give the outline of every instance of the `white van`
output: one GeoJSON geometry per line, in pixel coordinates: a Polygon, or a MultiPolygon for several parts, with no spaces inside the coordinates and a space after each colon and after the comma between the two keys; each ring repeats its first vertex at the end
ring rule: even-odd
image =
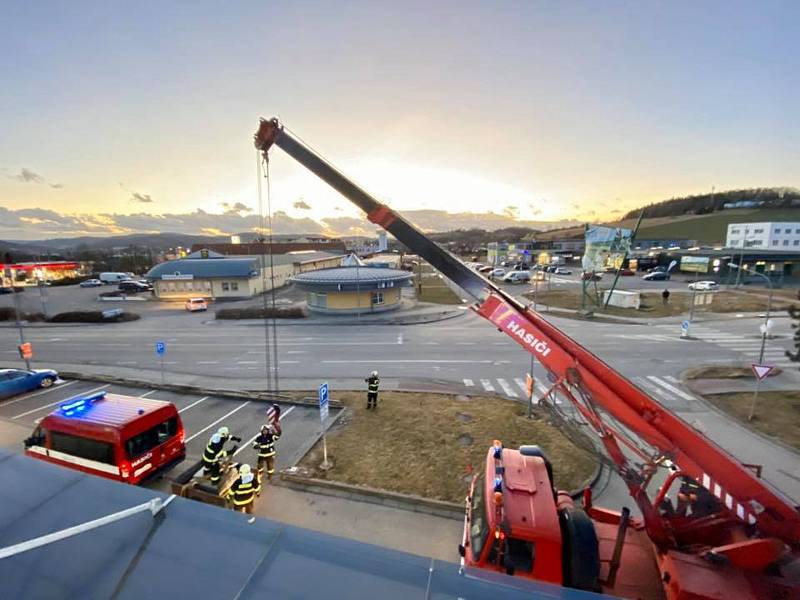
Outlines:
{"type": "Polygon", "coordinates": [[[520,270],[518,271],[510,271],[504,276],[502,280],[507,283],[523,283],[531,281],[531,276],[530,271],[524,270],[520,270]]]}
{"type": "Polygon", "coordinates": [[[114,284],[123,281],[131,279],[130,275],[126,273],[118,272],[104,272],[99,274],[99,280],[106,284],[114,284]]]}

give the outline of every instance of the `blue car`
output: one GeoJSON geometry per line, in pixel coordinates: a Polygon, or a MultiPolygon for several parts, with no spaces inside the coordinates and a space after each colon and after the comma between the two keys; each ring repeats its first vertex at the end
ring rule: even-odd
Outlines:
{"type": "Polygon", "coordinates": [[[58,374],[55,370],[41,369],[31,370],[31,371],[20,369],[0,369],[0,399],[6,398],[40,388],[48,388],[55,384],[58,380],[58,374]]]}

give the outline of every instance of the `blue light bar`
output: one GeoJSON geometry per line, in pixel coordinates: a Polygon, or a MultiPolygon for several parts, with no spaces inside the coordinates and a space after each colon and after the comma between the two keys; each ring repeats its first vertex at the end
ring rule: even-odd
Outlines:
{"type": "Polygon", "coordinates": [[[67,403],[60,405],[59,408],[63,415],[68,417],[73,416],[86,410],[95,402],[105,398],[106,392],[102,391],[91,395],[75,399],[67,403]]]}

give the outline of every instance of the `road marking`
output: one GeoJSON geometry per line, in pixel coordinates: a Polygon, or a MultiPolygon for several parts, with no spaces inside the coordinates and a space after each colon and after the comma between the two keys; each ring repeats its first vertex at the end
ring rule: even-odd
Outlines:
{"type": "Polygon", "coordinates": [[[459,342],[454,345],[461,346],[469,346],[476,345],[476,343],[474,342],[459,342]]]}
{"type": "Polygon", "coordinates": [[[499,378],[497,380],[500,385],[503,389],[506,395],[510,397],[517,398],[518,396],[517,394],[505,379],[499,378]]]}
{"type": "Polygon", "coordinates": [[[138,361],[117,361],[116,365],[134,365],[138,364],[138,361]]]}
{"type": "Polygon", "coordinates": [[[259,364],[259,361],[237,361],[237,364],[248,364],[252,365],[259,364]]]}
{"type": "MultiPolygon", "coordinates": [[[[260,433],[260,427],[258,432],[238,449],[234,452],[232,456],[234,457],[236,456],[245,449],[249,447],[258,436],[260,433]]],[[[296,407],[292,406],[281,415],[280,422],[291,413],[296,407]]]]}
{"type": "Polygon", "coordinates": [[[141,398],[145,398],[159,390],[152,390],[150,391],[145,393],[139,396],[141,398]]]}
{"type": "Polygon", "coordinates": [[[2,408],[16,403],[25,400],[39,396],[53,391],[57,389],[62,389],[67,386],[77,383],[78,380],[73,380],[65,382],[65,383],[35,392],[7,402],[2,403],[2,408]]]}
{"type": "Polygon", "coordinates": [[[661,386],[682,398],[688,401],[695,401],[696,399],[692,396],[684,392],[678,388],[667,382],[662,380],[656,376],[647,376],[647,380],[648,379],[661,386]]]}
{"type": "MultiPolygon", "coordinates": [[[[281,364],[296,364],[300,363],[300,361],[294,360],[283,360],[278,362],[281,364]]],[[[342,361],[345,362],[349,362],[347,361],[342,361]]]]}
{"type": "Polygon", "coordinates": [[[488,379],[480,379],[481,383],[485,390],[489,392],[494,392],[495,390],[490,380],[488,379]]]}
{"type": "Polygon", "coordinates": [[[397,337],[397,343],[398,345],[402,345],[403,343],[403,335],[401,332],[397,337]]]}
{"type": "Polygon", "coordinates": [[[524,393],[526,397],[528,393],[527,388],[525,381],[521,378],[514,378],[514,381],[523,393],[524,393]]]}
{"type": "Polygon", "coordinates": [[[219,364],[219,361],[196,361],[196,364],[199,365],[206,365],[219,364]]]}
{"type": "Polygon", "coordinates": [[[474,383],[472,379],[463,379],[464,384],[466,387],[470,387],[474,386],[474,383]]]}
{"type": "Polygon", "coordinates": [[[177,411],[179,412],[177,413],[181,413],[210,398],[210,396],[206,396],[177,411]]]}
{"type": "Polygon", "coordinates": [[[286,353],[288,354],[306,354],[310,353],[308,351],[300,350],[291,350],[286,353]]]}
{"type": "Polygon", "coordinates": [[[386,360],[376,360],[325,360],[320,362],[327,364],[374,364],[381,363],[385,364],[416,363],[448,363],[471,364],[490,364],[494,361],[488,360],[459,360],[455,359],[451,360],[445,359],[408,359],[386,360]]]}
{"type": "Polygon", "coordinates": [[[69,398],[60,400],[25,412],[12,417],[13,421],[14,420],[62,403],[66,403],[79,398],[108,388],[110,384],[107,384],[76,395],[69,398]]]}
{"type": "Polygon", "coordinates": [[[185,443],[188,443],[195,438],[204,432],[216,425],[222,421],[240,410],[250,404],[251,401],[246,401],[238,407],[229,412],[207,426],[191,436],[185,440],[185,443]]]}

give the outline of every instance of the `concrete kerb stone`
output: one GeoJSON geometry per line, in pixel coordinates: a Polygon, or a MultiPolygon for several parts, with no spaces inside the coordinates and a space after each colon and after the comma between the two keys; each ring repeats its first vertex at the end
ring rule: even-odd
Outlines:
{"type": "MultiPolygon", "coordinates": [[[[245,391],[206,388],[182,384],[159,383],[150,381],[144,381],[102,374],[85,374],[76,372],[60,371],[60,377],[67,379],[74,379],[134,387],[144,387],[171,392],[224,397],[234,399],[267,402],[279,402],[285,404],[315,407],[319,405],[317,399],[311,397],[299,399],[289,397],[278,394],[269,394],[265,392],[245,391]]],[[[330,403],[331,407],[341,409],[343,405],[338,401],[331,399],[330,403]]]]}

